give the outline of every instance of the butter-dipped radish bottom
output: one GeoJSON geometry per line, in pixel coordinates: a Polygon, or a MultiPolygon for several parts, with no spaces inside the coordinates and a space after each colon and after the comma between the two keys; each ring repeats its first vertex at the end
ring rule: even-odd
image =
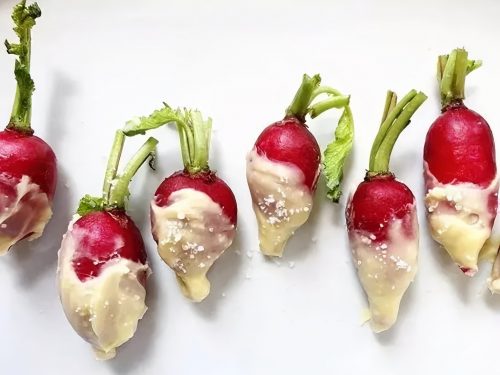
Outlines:
{"type": "Polygon", "coordinates": [[[496,165],[495,146],[492,131],[484,118],[464,105],[464,91],[466,75],[480,66],[482,62],[468,60],[468,53],[462,49],[456,49],[449,55],[440,56],[438,60],[438,75],[441,93],[442,113],[429,128],[424,147],[424,173],[426,190],[425,203],[427,210],[427,219],[433,238],[444,247],[452,259],[466,275],[472,276],[477,272],[479,254],[483,246],[490,236],[497,209],[499,181],[496,165]]]}
{"type": "Polygon", "coordinates": [[[321,153],[319,145],[306,124],[306,116],[313,118],[332,108],[343,108],[344,110],[335,133],[335,140],[327,147],[326,154],[335,153],[335,162],[325,164],[324,169],[330,197],[337,202],[341,195],[340,184],[342,177],[343,164],[352,147],[353,131],[353,121],[349,105],[349,96],[343,95],[335,89],[325,86],[320,86],[320,75],[310,77],[304,74],[303,81],[283,119],[266,127],[258,137],[253,148],[247,155],[246,176],[258,225],[260,249],[264,255],[282,257],[288,239],[309,219],[313,206],[313,199],[320,171],[321,153]],[[327,95],[327,99],[314,103],[315,99],[322,95],[327,95]]]}
{"type": "Polygon", "coordinates": [[[86,341],[91,344],[98,359],[114,358],[117,348],[133,337],[139,321],[146,312],[146,280],[151,271],[147,262],[147,255],[141,233],[125,210],[126,200],[129,195],[128,185],[140,166],[153,154],[157,141],[151,137],[132,158],[119,176],[117,172],[125,138],[123,131],[117,131],[106,173],[102,197],[92,197],[87,195],[81,199],[76,215],[70,223],[61,245],[58,256],[58,285],[61,302],[67,318],[74,330],[86,341]]]}
{"type": "Polygon", "coordinates": [[[126,129],[127,135],[132,135],[170,123],[175,123],[179,133],[184,170],[175,172],[160,184],[151,203],[151,216],[152,234],[158,245],[158,252],[165,263],[175,272],[178,283],[183,294],[192,301],[200,302],[207,297],[210,291],[210,283],[206,275],[214,263],[231,245],[236,234],[237,216],[237,206],[235,197],[229,186],[211,170],[208,163],[211,131],[211,119],[204,120],[200,111],[174,110],[166,106],[147,117],[138,118],[129,122],[126,129]]]}
{"type": "Polygon", "coordinates": [[[425,95],[412,90],[398,103],[395,93],[388,92],[382,123],[371,150],[369,169],[363,182],[359,184],[354,194],[350,197],[346,211],[346,220],[353,260],[362,286],[368,298],[370,313],[370,323],[374,332],[384,331],[392,327],[396,322],[401,301],[416,274],[417,268],[419,233],[415,199],[410,189],[403,183],[397,180],[389,170],[389,160],[394,145],[399,135],[409,123],[412,115],[426,99],[425,95]]]}

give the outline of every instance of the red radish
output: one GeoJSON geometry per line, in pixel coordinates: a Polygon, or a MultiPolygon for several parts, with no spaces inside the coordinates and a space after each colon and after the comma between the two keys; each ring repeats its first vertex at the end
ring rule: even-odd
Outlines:
{"type": "Polygon", "coordinates": [[[125,210],[126,200],[129,194],[128,185],[140,166],[153,154],[157,143],[156,139],[150,138],[132,158],[124,169],[122,174],[116,175],[124,143],[125,137],[123,131],[117,131],[107,169],[101,198],[86,196],[82,198],[76,214],[63,238],[59,252],[58,271],[58,284],[61,301],[67,318],[74,329],[83,339],[90,343],[99,359],[107,359],[115,356],[116,348],[126,342],[134,335],[138,322],[145,313],[146,280],[151,271],[147,262],[147,257],[141,233],[125,210]]]}
{"type": "Polygon", "coordinates": [[[425,95],[412,90],[398,103],[394,92],[389,92],[380,129],[374,141],[371,151],[369,169],[363,182],[359,184],[354,194],[350,197],[346,211],[346,221],[353,258],[361,284],[369,300],[371,327],[376,332],[387,330],[396,322],[400,303],[403,296],[416,274],[418,253],[418,224],[415,199],[410,189],[403,183],[396,180],[394,175],[389,170],[389,160],[394,145],[399,135],[409,123],[412,115],[426,99],[425,95]]]}
{"type": "Polygon", "coordinates": [[[14,244],[25,238],[32,240],[41,236],[46,225],[52,215],[51,207],[55,192],[57,179],[57,164],[55,155],[50,146],[40,138],[34,135],[31,127],[32,97],[34,85],[30,75],[31,41],[31,29],[35,24],[35,20],[42,15],[37,3],[27,6],[24,0],[14,7],[12,18],[16,26],[14,30],[19,37],[19,44],[12,44],[6,41],[7,52],[18,56],[15,65],[15,73],[17,84],[16,94],[10,120],[5,130],[0,133],[0,254],[5,254],[14,244]]]}
{"type": "Polygon", "coordinates": [[[468,60],[468,53],[463,49],[455,49],[450,55],[440,56],[438,62],[438,76],[441,94],[442,113],[431,126],[427,134],[424,149],[424,171],[426,190],[425,202],[427,210],[427,218],[433,238],[445,248],[451,257],[466,275],[473,276],[477,271],[478,257],[481,249],[490,236],[497,209],[499,180],[497,175],[494,140],[490,127],[484,118],[464,105],[464,88],[466,75],[480,66],[482,62],[468,60]]]}
{"type": "Polygon", "coordinates": [[[312,77],[304,75],[302,83],[283,120],[274,123],[265,128],[256,141],[254,147],[247,157],[247,179],[259,228],[259,240],[261,252],[269,256],[282,256],[286,243],[296,230],[306,222],[312,209],[314,193],[320,171],[321,151],[315,138],[308,129],[305,120],[307,113],[313,118],[331,108],[345,108],[335,134],[336,140],[328,146],[326,154],[336,154],[335,163],[325,164],[325,172],[329,189],[329,196],[337,202],[340,197],[340,186],[343,164],[352,147],[353,129],[352,115],[349,106],[349,96],[343,96],[337,90],[321,85],[319,74],[312,77]],[[322,94],[328,94],[329,98],[315,104],[311,103],[322,94]]]}
{"type": "Polygon", "coordinates": [[[213,264],[231,244],[236,234],[237,214],[237,204],[233,193],[227,184],[210,169],[208,162],[212,119],[204,120],[200,111],[174,110],[166,106],[147,117],[139,118],[129,122],[126,131],[126,135],[132,135],[170,123],[176,123],[180,138],[184,169],[169,176],[159,186],[151,203],[151,212],[152,234],[158,245],[159,254],[166,264],[174,270],[183,294],[188,298],[196,302],[202,301],[210,292],[210,284],[206,275],[213,264]]]}

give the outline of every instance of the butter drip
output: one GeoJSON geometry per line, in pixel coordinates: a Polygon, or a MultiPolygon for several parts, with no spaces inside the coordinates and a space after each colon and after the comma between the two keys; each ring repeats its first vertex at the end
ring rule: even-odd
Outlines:
{"type": "Polygon", "coordinates": [[[235,236],[236,229],[229,219],[223,212],[219,204],[215,202],[205,193],[190,188],[178,190],[170,195],[168,205],[163,207],[156,205],[155,201],[151,202],[152,222],[152,232],[157,241],[159,254],[166,264],[174,270],[181,290],[186,297],[196,302],[202,301],[210,292],[210,283],[206,276],[208,271],[214,263],[232,243],[235,236]]]}
{"type": "Polygon", "coordinates": [[[311,212],[313,203],[313,197],[309,189],[304,183],[304,176],[301,170],[294,165],[274,162],[265,157],[258,154],[255,148],[247,155],[247,167],[246,172],[248,185],[251,193],[254,211],[258,222],[260,249],[265,255],[282,257],[285,245],[294,232],[307,221],[311,212]]]}
{"type": "Polygon", "coordinates": [[[489,195],[498,193],[499,180],[498,175],[487,188],[482,188],[472,183],[446,184],[439,183],[429,170],[426,162],[424,166],[427,192],[425,199],[425,203],[427,211],[427,218],[431,231],[432,238],[445,248],[455,263],[464,270],[467,275],[472,276],[477,272],[479,254],[491,234],[494,216],[488,208],[489,195]]]}
{"type": "MultiPolygon", "coordinates": [[[[91,344],[98,359],[109,359],[115,356],[117,347],[129,340],[135,333],[138,322],[143,316],[148,308],[145,304],[146,290],[138,279],[150,273],[149,266],[122,258],[110,260],[103,268],[99,276],[82,282],[78,278],[72,266],[72,260],[76,250],[82,251],[80,241],[85,235],[82,228],[76,229],[72,224],[78,217],[71,223],[64,237],[59,251],[58,272],[58,284],[60,297],[66,317],[74,329],[83,339],[91,344]]],[[[120,246],[120,239],[116,239],[116,246],[120,246]]],[[[117,249],[109,249],[111,253],[117,249]]]]}
{"type": "Polygon", "coordinates": [[[9,248],[25,237],[30,241],[40,237],[46,225],[52,216],[51,203],[45,193],[41,191],[38,185],[32,182],[30,178],[25,175],[19,180],[8,178],[0,174],[0,182],[8,186],[15,186],[16,196],[0,195],[0,255],[6,254],[9,248]]]}

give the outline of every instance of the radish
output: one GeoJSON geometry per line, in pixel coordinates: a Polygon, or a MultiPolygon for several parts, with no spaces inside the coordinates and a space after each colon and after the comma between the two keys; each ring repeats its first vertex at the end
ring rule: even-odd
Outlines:
{"type": "Polygon", "coordinates": [[[18,44],[12,44],[6,41],[7,53],[19,56],[15,63],[15,75],[17,83],[16,93],[10,121],[5,130],[0,133],[0,254],[5,254],[14,244],[23,239],[33,240],[41,236],[46,225],[52,215],[51,207],[56,188],[57,176],[57,164],[55,154],[49,145],[38,137],[33,135],[33,131],[31,127],[32,95],[34,90],[34,84],[30,74],[31,46],[31,30],[41,13],[40,9],[36,3],[26,6],[27,1],[23,0],[14,7],[12,18],[15,24],[14,30],[20,39],[18,44]]]}
{"type": "Polygon", "coordinates": [[[311,77],[304,75],[302,83],[283,120],[273,123],[263,130],[247,157],[247,181],[252,197],[253,207],[258,223],[260,248],[264,255],[281,257],[287,242],[294,232],[308,220],[313,204],[313,198],[320,171],[321,154],[319,145],[305,123],[306,114],[314,118],[330,108],[345,108],[335,134],[336,140],[327,147],[327,155],[336,154],[335,163],[325,164],[325,171],[330,197],[337,202],[341,195],[340,184],[342,177],[343,164],[352,147],[353,131],[353,121],[349,105],[349,96],[341,95],[337,90],[321,85],[320,75],[311,77]],[[328,94],[329,98],[317,103],[311,104],[320,94],[328,94]]]}
{"type": "Polygon", "coordinates": [[[90,343],[99,359],[107,359],[115,356],[116,348],[126,342],[134,335],[138,322],[145,313],[146,279],[150,272],[143,240],[140,232],[125,210],[126,199],[129,194],[128,185],[140,166],[152,155],[157,143],[156,139],[150,138],[132,158],[126,166],[121,175],[116,175],[124,143],[125,137],[122,131],[117,130],[105,177],[102,197],[83,196],[76,214],[63,238],[58,257],[58,285],[60,297],[64,311],[68,320],[77,333],[85,340],[90,343]]]}
{"type": "MultiPolygon", "coordinates": [[[[403,183],[397,180],[389,170],[389,160],[394,145],[399,135],[409,123],[412,115],[427,98],[423,93],[411,90],[398,104],[396,94],[388,92],[382,123],[375,139],[371,150],[369,167],[364,180],[349,199],[346,211],[346,221],[353,258],[360,281],[369,301],[371,326],[376,333],[389,329],[396,321],[401,300],[405,292],[416,275],[418,251],[418,223],[415,198],[410,189],[403,183]]],[[[326,158],[325,163],[331,161],[326,158]]]]}
{"type": "Polygon", "coordinates": [[[493,222],[496,216],[499,181],[496,168],[494,139],[490,127],[484,118],[464,105],[464,88],[466,75],[480,66],[482,62],[468,60],[468,53],[463,49],[454,49],[450,55],[440,56],[438,62],[438,77],[440,85],[442,113],[434,122],[428,131],[424,148],[424,171],[426,191],[425,202],[427,210],[427,218],[433,238],[446,249],[453,260],[467,276],[473,276],[478,268],[478,254],[491,233],[493,222]]]}
{"type": "Polygon", "coordinates": [[[174,270],[181,290],[186,297],[196,302],[202,301],[210,292],[210,283],[206,275],[213,264],[231,244],[235,236],[237,221],[237,206],[234,194],[228,185],[211,170],[208,164],[212,119],[204,120],[200,111],[174,110],[167,106],[148,117],[137,118],[129,122],[125,129],[127,135],[134,135],[170,123],[175,123],[179,133],[184,170],[178,171],[166,178],[159,186],[151,203],[151,214],[152,234],[158,245],[159,254],[166,264],[174,270]]]}

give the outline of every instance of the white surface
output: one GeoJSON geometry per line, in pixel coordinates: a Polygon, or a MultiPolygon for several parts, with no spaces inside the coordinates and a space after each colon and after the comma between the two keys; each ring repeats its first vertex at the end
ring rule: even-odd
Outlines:
{"type": "MultiPolygon", "coordinates": [[[[483,58],[485,66],[470,76],[467,83],[468,105],[486,116],[499,140],[498,86],[500,77],[500,57],[498,50],[500,2],[492,1],[322,1],[175,1],[89,0],[71,1],[39,0],[44,13],[34,31],[33,76],[36,82],[33,122],[36,132],[53,146],[59,158],[60,176],[54,216],[42,240],[19,246],[0,261],[0,290],[3,297],[0,312],[0,361],[3,374],[242,374],[396,374],[495,372],[497,367],[500,297],[491,297],[484,284],[490,267],[485,263],[473,281],[463,276],[430,238],[423,218],[421,157],[425,131],[439,111],[435,74],[435,56],[460,45],[469,49],[471,58],[483,58]],[[99,193],[106,160],[114,130],[132,116],[147,114],[166,100],[172,105],[197,107],[215,120],[211,164],[234,190],[239,204],[239,239],[210,272],[213,293],[203,304],[195,305],[182,298],[172,272],[161,262],[149,233],[148,202],[163,177],[182,166],[176,133],[162,128],[154,133],[160,138],[159,170],[153,175],[144,167],[132,184],[131,214],[142,229],[154,271],[149,286],[149,309],[134,339],[119,350],[116,360],[96,363],[89,346],[74,333],[64,317],[55,288],[56,253],[63,233],[81,194],[99,193]],[[245,155],[262,128],[282,116],[304,72],[322,74],[323,82],[351,94],[357,131],[355,151],[345,180],[346,192],[362,179],[388,87],[402,95],[412,88],[424,90],[430,97],[396,145],[391,164],[393,171],[411,187],[417,197],[421,230],[420,273],[404,300],[398,324],[392,331],[377,336],[359,324],[361,312],[366,303],[350,259],[344,225],[345,194],[340,206],[328,203],[321,180],[311,220],[290,242],[280,266],[258,255],[257,230],[245,179],[245,155]]],[[[13,57],[0,53],[0,111],[6,124],[14,94],[13,57]]],[[[309,124],[322,146],[328,143],[339,113],[331,113],[309,124]]],[[[0,36],[13,38],[9,16],[14,0],[0,1],[0,36]]],[[[136,139],[128,145],[126,157],[143,139],[136,139]]]]}

